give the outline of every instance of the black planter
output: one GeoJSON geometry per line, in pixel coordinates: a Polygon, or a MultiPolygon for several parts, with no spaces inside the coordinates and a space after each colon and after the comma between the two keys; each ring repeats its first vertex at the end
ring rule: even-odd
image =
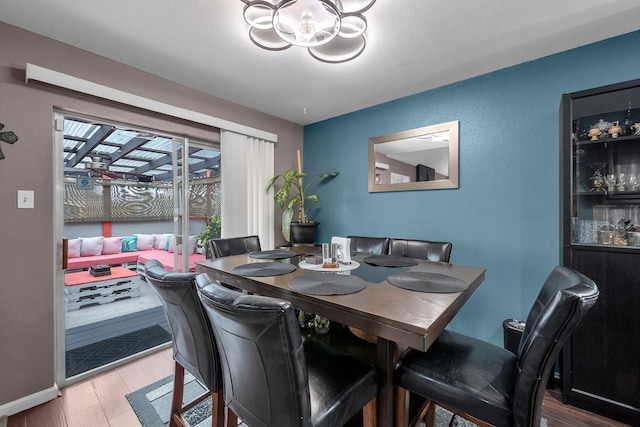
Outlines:
{"type": "Polygon", "coordinates": [[[299,246],[308,245],[312,246],[315,245],[315,238],[319,222],[309,223],[304,223],[292,222],[290,226],[291,244],[294,246],[299,246]]]}

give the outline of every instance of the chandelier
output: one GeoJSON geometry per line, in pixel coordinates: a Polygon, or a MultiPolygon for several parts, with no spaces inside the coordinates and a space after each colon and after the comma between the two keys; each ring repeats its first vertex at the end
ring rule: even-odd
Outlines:
{"type": "Polygon", "coordinates": [[[364,51],[366,44],[365,31],[368,24],[363,14],[374,4],[375,0],[241,0],[246,4],[243,13],[245,21],[250,25],[249,36],[252,42],[261,48],[274,51],[287,49],[293,45],[306,48],[312,57],[327,63],[339,63],[354,59],[364,51]]]}

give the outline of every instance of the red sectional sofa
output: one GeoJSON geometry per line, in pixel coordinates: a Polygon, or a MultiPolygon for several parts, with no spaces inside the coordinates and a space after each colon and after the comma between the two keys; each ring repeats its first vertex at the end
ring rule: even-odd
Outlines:
{"type": "MultiPolygon", "coordinates": [[[[173,255],[175,254],[162,250],[153,250],[151,251],[144,251],[139,253],[138,260],[139,271],[142,266],[148,261],[152,259],[156,259],[164,265],[167,270],[173,271],[173,255]]],[[[194,272],[195,270],[195,263],[199,261],[204,261],[206,257],[202,254],[190,254],[189,259],[189,271],[194,272]]],[[[182,256],[181,254],[177,257],[179,258],[178,265],[182,265],[182,256]]]]}
{"type": "MultiPolygon", "coordinates": [[[[68,239],[67,264],[67,269],[86,269],[94,265],[106,264],[113,265],[119,265],[129,263],[135,263],[138,270],[141,274],[145,262],[151,259],[158,259],[168,270],[173,271],[173,264],[175,247],[172,243],[171,234],[135,234],[131,236],[115,237],[105,237],[101,236],[73,239],[68,239]]],[[[188,248],[189,254],[189,271],[195,271],[195,262],[205,260],[205,255],[195,253],[196,243],[196,236],[190,236],[188,248]]],[[[179,262],[180,266],[182,262],[182,245],[178,245],[179,262]]]]}

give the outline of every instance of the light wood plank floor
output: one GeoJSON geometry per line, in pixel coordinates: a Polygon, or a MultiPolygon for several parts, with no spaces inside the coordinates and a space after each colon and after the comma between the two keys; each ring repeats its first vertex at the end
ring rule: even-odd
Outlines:
{"type": "Polygon", "coordinates": [[[172,374],[174,365],[171,347],[155,353],[87,380],[65,387],[61,392],[62,396],[54,400],[9,417],[7,427],[137,427],[141,426],[125,395],[172,374]]]}
{"type": "MultiPolygon", "coordinates": [[[[172,374],[173,368],[172,349],[168,348],[87,380],[67,387],[62,390],[62,396],[52,401],[9,417],[7,427],[140,427],[138,420],[125,397],[125,395],[172,374]]],[[[547,391],[542,415],[548,419],[548,427],[623,427],[627,425],[563,404],[558,390],[547,391]]]]}

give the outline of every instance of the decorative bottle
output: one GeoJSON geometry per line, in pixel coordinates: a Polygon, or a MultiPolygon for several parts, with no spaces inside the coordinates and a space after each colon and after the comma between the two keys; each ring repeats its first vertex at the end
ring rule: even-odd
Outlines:
{"type": "Polygon", "coordinates": [[[623,125],[623,135],[632,135],[634,134],[633,127],[634,123],[631,119],[631,102],[628,103],[628,108],[626,118],[623,125]]]}

